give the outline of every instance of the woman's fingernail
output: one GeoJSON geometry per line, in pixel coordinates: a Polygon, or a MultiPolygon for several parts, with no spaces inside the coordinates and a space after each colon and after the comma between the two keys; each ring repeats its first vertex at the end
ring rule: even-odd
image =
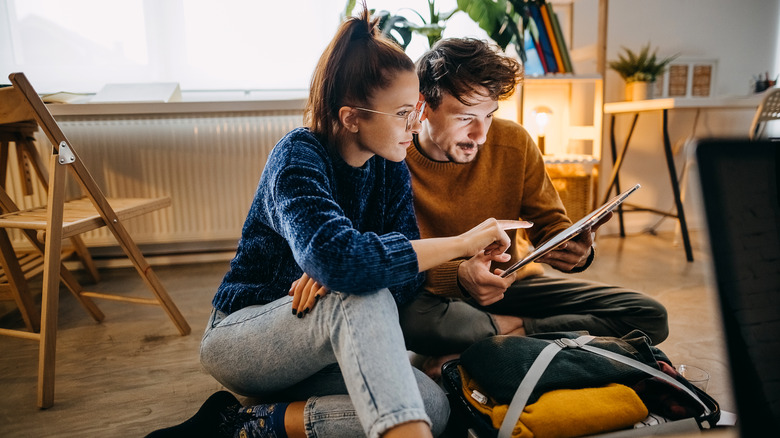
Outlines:
{"type": "Polygon", "coordinates": [[[297,314],[297,311],[294,307],[292,310],[292,314],[295,315],[297,314]]]}
{"type": "Polygon", "coordinates": [[[302,312],[298,312],[297,315],[298,318],[302,318],[303,317],[303,313],[302,312]]]}
{"type": "Polygon", "coordinates": [[[303,312],[304,314],[308,314],[310,310],[308,307],[306,308],[305,308],[303,312]]]}

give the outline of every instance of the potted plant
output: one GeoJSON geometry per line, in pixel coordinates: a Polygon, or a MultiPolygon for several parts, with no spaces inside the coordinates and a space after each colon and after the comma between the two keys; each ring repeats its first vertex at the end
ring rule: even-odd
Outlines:
{"type": "MultiPolygon", "coordinates": [[[[415,10],[410,8],[402,8],[414,13],[420,20],[422,24],[418,24],[399,14],[393,14],[388,11],[383,10],[378,12],[371,10],[371,14],[379,18],[379,27],[383,34],[395,40],[405,51],[411,40],[412,34],[416,33],[427,38],[430,47],[441,38],[446,22],[458,9],[453,10],[447,13],[440,13],[435,6],[435,0],[427,0],[428,6],[429,19],[427,21],[424,16],[415,10]]],[[[356,0],[347,0],[347,4],[345,8],[345,16],[351,15],[356,4],[356,0]]]]}
{"type": "Polygon", "coordinates": [[[501,49],[505,50],[510,43],[514,43],[517,53],[525,63],[526,55],[523,49],[524,45],[524,30],[528,25],[529,17],[528,0],[457,0],[458,10],[467,13],[472,20],[478,24],[501,49]]]}
{"type": "Polygon", "coordinates": [[[676,55],[659,60],[656,54],[657,49],[650,52],[650,43],[640,49],[639,53],[636,53],[626,47],[622,47],[624,53],[620,53],[617,60],[610,61],[608,65],[611,69],[615,70],[624,80],[626,84],[626,100],[642,100],[652,98],[652,85],[656,78],[664,72],[669,63],[677,57],[676,55]]]}
{"type": "MultiPolygon", "coordinates": [[[[500,48],[504,51],[510,43],[514,43],[518,54],[525,63],[526,57],[523,49],[523,30],[528,26],[529,14],[527,7],[527,2],[532,0],[457,0],[457,6],[454,10],[443,13],[439,12],[435,5],[435,0],[428,0],[428,19],[414,9],[404,8],[398,11],[409,10],[418,17],[422,24],[418,24],[402,15],[392,13],[384,10],[380,11],[371,10],[372,15],[379,17],[379,27],[383,33],[393,39],[405,50],[411,41],[414,32],[427,38],[430,47],[441,38],[447,20],[460,11],[464,12],[481,27],[500,48]]],[[[347,0],[344,16],[350,16],[356,6],[357,0],[347,0]]]]}

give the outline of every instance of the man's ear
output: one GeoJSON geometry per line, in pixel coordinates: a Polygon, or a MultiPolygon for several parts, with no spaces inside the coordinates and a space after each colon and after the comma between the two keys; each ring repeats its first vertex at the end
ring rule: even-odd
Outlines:
{"type": "Polygon", "coordinates": [[[339,109],[339,119],[343,127],[348,131],[352,133],[357,133],[359,130],[359,118],[357,115],[357,111],[352,108],[353,107],[344,106],[339,109]]]}

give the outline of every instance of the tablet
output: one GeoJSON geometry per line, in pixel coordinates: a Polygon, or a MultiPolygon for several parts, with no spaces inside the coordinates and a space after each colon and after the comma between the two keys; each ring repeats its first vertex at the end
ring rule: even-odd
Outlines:
{"type": "Polygon", "coordinates": [[[618,206],[630,195],[638,189],[641,185],[637,184],[631,188],[616,196],[600,207],[587,215],[540,246],[530,253],[525,257],[508,268],[501,276],[503,278],[511,274],[526,265],[534,261],[558,247],[576,236],[585,230],[592,227],[618,206]]]}

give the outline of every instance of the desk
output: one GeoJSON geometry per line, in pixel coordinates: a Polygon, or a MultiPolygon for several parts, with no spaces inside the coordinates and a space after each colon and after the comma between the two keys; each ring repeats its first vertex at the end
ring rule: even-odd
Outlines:
{"type": "MultiPolygon", "coordinates": [[[[608,103],[604,105],[604,114],[610,114],[610,145],[612,156],[613,166],[609,181],[607,185],[603,203],[608,200],[613,188],[620,194],[619,173],[635,127],[640,114],[653,111],[662,111],[662,132],[664,150],[676,208],[676,213],[669,213],[654,209],[624,204],[633,211],[645,211],[657,214],[676,218],[679,222],[686,254],[687,261],[693,261],[693,255],[684,211],[681,196],[680,187],[674,162],[668,127],[668,111],[676,109],[694,109],[698,112],[703,109],[734,109],[757,108],[761,97],[750,96],[748,97],[714,98],[668,98],[637,101],[608,103]],[[615,136],[615,123],[616,117],[621,114],[633,115],[632,122],[619,156],[617,150],[615,136]]],[[[620,236],[625,238],[625,232],[623,218],[624,209],[622,205],[618,210],[620,236]]]]}

